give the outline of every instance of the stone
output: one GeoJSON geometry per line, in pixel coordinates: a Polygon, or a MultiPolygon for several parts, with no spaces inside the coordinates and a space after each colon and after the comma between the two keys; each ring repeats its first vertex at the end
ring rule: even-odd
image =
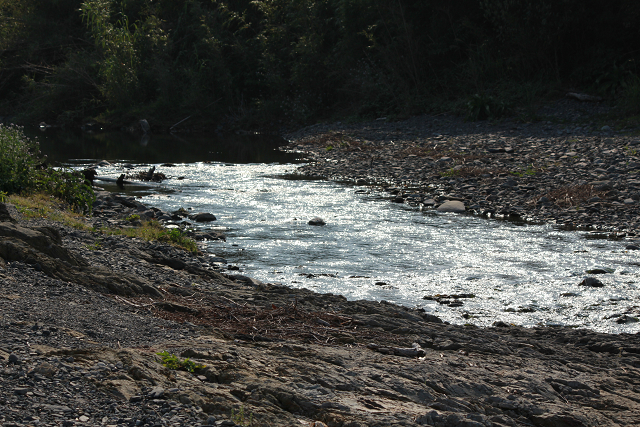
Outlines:
{"type": "Polygon", "coordinates": [[[322,226],[326,225],[326,223],[322,218],[318,217],[313,217],[313,218],[309,220],[308,224],[314,226],[322,226]]]}
{"type": "Polygon", "coordinates": [[[586,278],[582,280],[579,284],[580,286],[595,287],[604,287],[604,284],[599,280],[595,278],[591,277],[586,277],[586,278]]]}
{"type": "Polygon", "coordinates": [[[191,219],[197,222],[207,222],[214,221],[217,219],[216,218],[213,214],[209,213],[202,212],[200,213],[194,214],[188,217],[191,219]]]}
{"type": "Polygon", "coordinates": [[[625,314],[621,316],[616,320],[616,323],[621,324],[635,323],[639,321],[638,317],[629,316],[625,314]]]}
{"type": "Polygon", "coordinates": [[[466,209],[464,203],[460,201],[452,200],[448,200],[439,206],[437,209],[438,212],[442,212],[461,213],[466,211],[466,209]]]}
{"type": "Polygon", "coordinates": [[[17,209],[13,205],[6,203],[0,203],[0,221],[5,221],[16,222],[19,215],[17,209]]]}
{"type": "Polygon", "coordinates": [[[165,390],[161,387],[154,387],[148,394],[149,398],[152,399],[160,399],[164,397],[165,390]]]}
{"type": "Polygon", "coordinates": [[[615,270],[608,268],[596,268],[592,269],[586,270],[586,273],[589,274],[609,274],[614,272],[615,270]]]}
{"type": "Polygon", "coordinates": [[[23,387],[18,387],[14,388],[14,393],[17,395],[26,395],[30,390],[29,388],[23,387]]]}

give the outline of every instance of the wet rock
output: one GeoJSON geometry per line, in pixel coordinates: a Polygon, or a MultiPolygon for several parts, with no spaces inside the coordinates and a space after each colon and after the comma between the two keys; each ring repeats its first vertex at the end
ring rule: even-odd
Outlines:
{"type": "Polygon", "coordinates": [[[308,221],[308,224],[314,226],[322,226],[326,225],[326,223],[322,218],[318,217],[314,217],[308,221]]]}
{"type": "Polygon", "coordinates": [[[586,273],[589,274],[607,274],[612,273],[616,270],[610,269],[599,268],[596,268],[592,269],[586,270],[586,273]]]}
{"type": "Polygon", "coordinates": [[[599,280],[595,278],[591,277],[585,277],[579,284],[580,286],[595,287],[604,287],[604,284],[599,280]]]}
{"type": "Polygon", "coordinates": [[[436,210],[439,212],[443,212],[462,213],[466,211],[464,203],[460,201],[452,200],[448,200],[439,206],[436,210]]]}
{"type": "Polygon", "coordinates": [[[621,324],[637,323],[640,319],[638,317],[630,316],[629,316],[625,314],[621,316],[616,320],[616,323],[621,324]]]}
{"type": "Polygon", "coordinates": [[[215,221],[216,217],[212,214],[211,213],[207,213],[201,212],[203,213],[199,213],[189,216],[189,218],[197,222],[206,222],[215,221]]]}

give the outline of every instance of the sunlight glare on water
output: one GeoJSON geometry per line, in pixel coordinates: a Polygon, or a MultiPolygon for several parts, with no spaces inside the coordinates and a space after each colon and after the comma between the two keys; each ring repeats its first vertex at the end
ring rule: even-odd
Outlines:
{"type": "Polygon", "coordinates": [[[143,202],[170,212],[181,207],[215,214],[219,220],[206,226],[226,229],[227,242],[209,242],[206,250],[241,267],[241,273],[268,282],[344,295],[349,299],[385,300],[408,306],[417,306],[450,322],[489,325],[498,320],[521,325],[568,325],[608,332],[638,332],[639,323],[617,324],[612,316],[629,311],[637,316],[640,299],[637,254],[624,250],[625,242],[586,239],[582,233],[560,231],[549,226],[517,225],[502,221],[491,221],[471,216],[420,211],[406,205],[391,203],[376,191],[332,182],[282,179],[278,176],[294,171],[295,165],[196,163],[163,170],[184,180],[167,179],[162,186],[175,192],[159,192],[143,197],[143,202]],[[595,267],[612,268],[614,273],[597,276],[606,286],[600,289],[578,286],[588,270],[595,267]],[[473,294],[473,298],[460,299],[462,306],[452,307],[422,297],[439,294],[473,294]],[[307,225],[308,220],[316,216],[323,218],[328,224],[320,227],[307,225]]]}

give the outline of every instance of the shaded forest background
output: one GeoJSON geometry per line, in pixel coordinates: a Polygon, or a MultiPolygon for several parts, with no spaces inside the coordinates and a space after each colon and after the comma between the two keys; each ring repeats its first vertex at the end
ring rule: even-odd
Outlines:
{"type": "Polygon", "coordinates": [[[189,123],[272,128],[327,119],[392,118],[427,112],[452,112],[476,119],[513,115],[534,120],[537,103],[574,89],[603,97],[628,115],[640,114],[640,2],[629,0],[162,0],[0,0],[0,115],[11,116],[23,123],[54,122],[66,126],[96,120],[117,125],[144,118],[167,127],[191,115],[189,123]]]}

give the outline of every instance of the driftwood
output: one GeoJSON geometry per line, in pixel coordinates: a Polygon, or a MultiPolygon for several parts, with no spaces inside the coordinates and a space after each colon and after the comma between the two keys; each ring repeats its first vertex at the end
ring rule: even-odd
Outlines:
{"type": "MultiPolygon", "coordinates": [[[[198,325],[214,327],[237,339],[259,341],[269,340],[296,339],[330,345],[350,337],[346,344],[351,345],[366,342],[402,343],[405,337],[367,328],[360,328],[361,322],[344,315],[325,311],[307,311],[299,307],[296,301],[280,306],[270,303],[259,306],[233,300],[225,296],[202,293],[195,298],[187,298],[167,292],[161,301],[156,300],[149,308],[156,316],[181,323],[187,321],[198,325]]],[[[405,350],[398,347],[397,354],[407,357],[416,357],[423,354],[422,349],[413,348],[405,350]]],[[[150,303],[147,296],[138,298],[130,298],[127,302],[141,305],[150,303]]]]}
{"type": "Polygon", "coordinates": [[[409,348],[392,347],[388,347],[382,346],[375,344],[368,344],[366,348],[385,354],[407,357],[422,357],[426,355],[426,352],[422,349],[418,343],[413,343],[413,346],[409,348]]]}
{"type": "Polygon", "coordinates": [[[576,99],[583,102],[599,102],[603,100],[601,97],[593,96],[581,93],[576,93],[570,92],[572,93],[567,93],[567,97],[576,99]]]}

